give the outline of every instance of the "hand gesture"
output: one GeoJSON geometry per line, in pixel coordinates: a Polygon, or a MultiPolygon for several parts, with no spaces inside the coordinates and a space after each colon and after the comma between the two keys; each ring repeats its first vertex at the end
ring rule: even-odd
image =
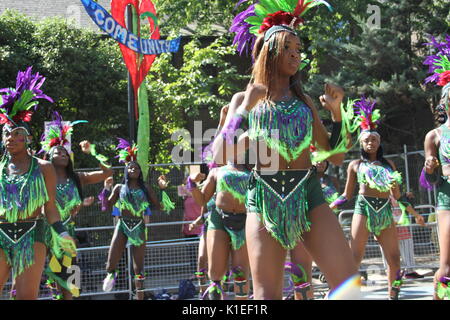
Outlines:
{"type": "Polygon", "coordinates": [[[113,186],[114,181],[112,177],[109,177],[104,180],[104,188],[108,190],[111,190],[113,186]]]}
{"type": "Polygon", "coordinates": [[[425,162],[425,169],[428,174],[432,174],[437,167],[439,166],[439,162],[437,158],[433,156],[428,156],[425,162]]]}
{"type": "Polygon", "coordinates": [[[79,143],[81,144],[79,144],[83,153],[89,154],[91,153],[90,146],[91,145],[89,141],[85,140],[81,142],[79,143]]]}
{"type": "Polygon", "coordinates": [[[331,112],[339,112],[340,110],[340,106],[344,96],[344,90],[340,87],[336,85],[326,83],[324,88],[325,94],[319,97],[321,103],[323,107],[331,112]]]}
{"type": "Polygon", "coordinates": [[[219,126],[223,127],[225,123],[226,117],[229,109],[229,105],[227,105],[221,108],[220,117],[219,126]]]}
{"type": "Polygon", "coordinates": [[[167,187],[169,183],[166,178],[165,175],[162,175],[158,177],[158,185],[160,189],[164,189],[167,188],[167,187]]]}
{"type": "Polygon", "coordinates": [[[423,216],[418,214],[418,215],[415,216],[415,219],[416,223],[422,226],[426,226],[424,219],[424,217],[423,216]]]}
{"type": "Polygon", "coordinates": [[[87,197],[83,199],[83,206],[85,207],[89,206],[93,204],[95,199],[93,196],[89,196],[91,197],[87,197]]]}
{"type": "Polygon", "coordinates": [[[198,183],[200,182],[206,178],[206,175],[203,173],[200,172],[190,175],[191,181],[196,182],[194,183],[198,183]]]}

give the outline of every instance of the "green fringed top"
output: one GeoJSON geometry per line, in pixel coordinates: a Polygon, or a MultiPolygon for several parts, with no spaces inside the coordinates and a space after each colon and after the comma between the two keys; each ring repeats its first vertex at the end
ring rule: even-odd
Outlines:
{"type": "Polygon", "coordinates": [[[68,179],[66,183],[58,184],[56,188],[56,205],[60,214],[62,221],[65,221],[70,215],[73,209],[78,206],[82,203],[82,201],[79,194],[78,189],[72,179],[68,179]]]}
{"type": "Polygon", "coordinates": [[[394,187],[396,183],[400,185],[402,181],[401,174],[397,171],[393,171],[389,166],[377,165],[373,163],[380,161],[375,161],[370,163],[367,161],[362,161],[359,166],[357,175],[358,179],[358,183],[367,184],[370,188],[375,189],[381,192],[388,192],[394,187]]]}
{"type": "Polygon", "coordinates": [[[17,176],[8,176],[5,168],[10,161],[5,157],[0,164],[0,217],[5,219],[9,222],[15,222],[21,220],[25,220],[33,215],[36,210],[44,205],[49,199],[46,188],[45,181],[40,169],[37,158],[32,157],[30,167],[27,173],[17,176]]]}
{"type": "Polygon", "coordinates": [[[261,138],[267,143],[268,147],[276,151],[287,161],[292,161],[298,158],[303,151],[309,147],[312,140],[312,129],[313,117],[312,112],[306,104],[294,97],[288,101],[279,101],[273,104],[264,103],[257,106],[250,111],[249,116],[249,128],[248,132],[249,138],[255,140],[261,138]]]}
{"type": "Polygon", "coordinates": [[[148,215],[145,213],[150,212],[150,205],[142,189],[129,189],[129,193],[126,195],[124,186],[122,186],[119,198],[116,204],[120,211],[127,210],[134,216],[139,217],[143,217],[143,215],[148,215]]]}
{"type": "Polygon", "coordinates": [[[248,188],[248,183],[250,175],[250,171],[241,171],[235,170],[232,165],[228,164],[228,165],[220,167],[218,170],[216,192],[226,192],[230,193],[234,199],[244,204],[248,188]]]}

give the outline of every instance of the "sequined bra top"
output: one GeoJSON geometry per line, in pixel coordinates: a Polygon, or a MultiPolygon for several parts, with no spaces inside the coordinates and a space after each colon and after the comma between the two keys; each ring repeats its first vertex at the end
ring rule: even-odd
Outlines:
{"type": "Polygon", "coordinates": [[[226,192],[230,193],[233,197],[241,203],[244,203],[248,188],[248,183],[250,176],[250,171],[239,171],[234,169],[232,165],[227,165],[219,168],[217,175],[217,183],[216,192],[226,192]]]}
{"type": "Polygon", "coordinates": [[[69,218],[72,211],[75,207],[79,206],[82,202],[81,198],[75,183],[72,179],[68,179],[66,183],[56,185],[56,205],[61,216],[61,220],[64,221],[69,218]]]}
{"type": "Polygon", "coordinates": [[[445,124],[440,126],[441,132],[439,150],[439,160],[442,166],[443,165],[450,164],[450,130],[445,124]]]}
{"type": "Polygon", "coordinates": [[[32,216],[36,210],[44,205],[49,200],[44,178],[39,166],[38,159],[32,156],[29,171],[22,175],[12,176],[8,176],[6,168],[9,162],[6,157],[0,164],[0,218],[5,219],[9,222],[15,222],[20,220],[24,220],[32,216]]]}
{"type": "Polygon", "coordinates": [[[128,195],[125,191],[125,185],[122,185],[119,198],[116,204],[120,211],[124,210],[128,210],[132,215],[138,217],[142,217],[144,212],[150,207],[150,205],[143,190],[139,188],[137,189],[129,189],[128,195]]]}
{"type": "Polygon", "coordinates": [[[369,186],[370,188],[375,189],[381,192],[387,192],[391,190],[396,184],[401,184],[402,180],[401,175],[398,171],[394,171],[391,167],[383,165],[378,165],[374,163],[382,164],[378,161],[371,162],[367,161],[361,161],[359,166],[357,175],[359,183],[365,184],[369,186]]]}
{"type": "Polygon", "coordinates": [[[313,118],[311,109],[306,104],[295,97],[287,101],[279,101],[272,105],[265,103],[260,104],[251,110],[249,114],[249,127],[248,134],[250,139],[263,139],[270,148],[276,151],[287,161],[291,161],[297,159],[304,150],[309,147],[312,140],[312,128],[313,118]]]}

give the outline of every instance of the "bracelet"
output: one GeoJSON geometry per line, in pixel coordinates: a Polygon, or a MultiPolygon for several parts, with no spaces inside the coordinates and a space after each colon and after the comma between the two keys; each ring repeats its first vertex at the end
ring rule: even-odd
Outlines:
{"type": "Polygon", "coordinates": [[[56,221],[56,222],[51,225],[51,226],[56,233],[60,235],[66,233],[67,233],[67,231],[65,227],[61,221],[56,221]]]}

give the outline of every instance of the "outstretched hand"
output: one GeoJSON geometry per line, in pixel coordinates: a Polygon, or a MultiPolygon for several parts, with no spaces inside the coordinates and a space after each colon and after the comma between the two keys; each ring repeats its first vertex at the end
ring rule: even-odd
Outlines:
{"type": "Polygon", "coordinates": [[[164,175],[162,175],[158,177],[158,185],[160,189],[164,189],[167,188],[167,187],[169,183],[167,180],[166,176],[164,175]]]}
{"type": "Polygon", "coordinates": [[[80,142],[80,144],[79,144],[83,153],[90,154],[91,152],[90,146],[91,146],[90,142],[87,140],[83,140],[85,141],[80,142]]]}
{"type": "Polygon", "coordinates": [[[319,98],[322,106],[326,109],[335,114],[336,113],[340,112],[340,106],[342,101],[344,97],[344,90],[340,87],[336,85],[326,83],[324,89],[325,93],[319,98]]]}

